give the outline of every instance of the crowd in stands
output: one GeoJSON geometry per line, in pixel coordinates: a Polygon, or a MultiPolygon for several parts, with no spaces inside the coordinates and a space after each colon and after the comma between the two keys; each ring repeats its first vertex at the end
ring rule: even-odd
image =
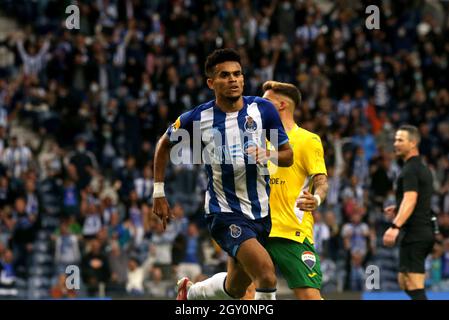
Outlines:
{"type": "Polygon", "coordinates": [[[428,260],[428,285],[436,290],[449,289],[449,55],[448,3],[434,1],[372,1],[380,7],[380,30],[365,28],[367,1],[253,0],[190,1],[186,0],[113,0],[75,1],[80,10],[80,30],[67,29],[65,8],[71,1],[44,0],[19,2],[3,0],[1,10],[21,26],[16,30],[0,37],[0,289],[13,288],[16,280],[29,278],[37,237],[49,212],[58,219],[58,225],[51,229],[52,282],[49,297],[79,297],[79,292],[64,287],[66,265],[79,265],[86,294],[94,297],[101,292],[134,296],[173,297],[173,285],[178,275],[187,275],[196,280],[225,269],[226,255],[211,240],[205,227],[203,204],[206,179],[200,165],[169,165],[166,186],[175,217],[164,232],[158,218],[152,216],[153,158],[156,141],[181,113],[213,98],[213,92],[206,87],[203,66],[206,56],[216,48],[233,47],[241,53],[246,95],[261,95],[261,84],[270,79],[294,83],[302,92],[302,104],[294,114],[299,125],[318,134],[323,141],[330,188],[326,201],[315,214],[315,244],[321,256],[324,278],[323,291],[364,291],[365,267],[375,261],[382,248],[382,235],[388,223],[382,212],[383,207],[394,202],[394,182],[402,165],[394,158],[392,143],[395,129],[406,123],[417,126],[422,136],[420,152],[433,174],[435,191],[432,200],[432,209],[439,222],[438,242],[428,260]],[[43,205],[43,185],[54,184],[57,205],[49,209],[43,205]],[[12,125],[19,125],[33,132],[32,141],[12,134],[12,125]]]}

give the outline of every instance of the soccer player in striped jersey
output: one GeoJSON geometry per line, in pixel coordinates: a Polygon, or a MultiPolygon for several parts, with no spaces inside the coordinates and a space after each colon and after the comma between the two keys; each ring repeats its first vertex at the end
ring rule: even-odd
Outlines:
{"type": "Polygon", "coordinates": [[[267,165],[268,160],[273,161],[281,167],[290,166],[293,162],[293,153],[278,113],[272,103],[259,97],[243,96],[244,79],[239,54],[233,49],[219,49],[208,56],[205,66],[208,87],[214,91],[215,99],[199,106],[181,115],[158,142],[155,154],[153,212],[160,217],[165,228],[170,210],[164,194],[163,183],[171,145],[179,140],[180,131],[188,132],[194,143],[200,140],[208,181],[208,185],[205,197],[205,210],[208,227],[212,237],[229,256],[227,272],[219,273],[204,281],[193,284],[189,279],[183,278],[178,281],[178,299],[238,299],[244,296],[248,286],[254,281],[256,288],[255,299],[275,299],[276,279],[274,264],[264,246],[270,232],[271,226],[269,199],[270,186],[267,165]],[[274,145],[275,150],[266,150],[266,138],[274,145]],[[267,130],[271,130],[270,134],[263,135],[267,130]]]}
{"type": "Polygon", "coordinates": [[[287,168],[278,168],[275,164],[269,163],[271,188],[270,201],[272,224],[272,228],[266,248],[297,298],[305,300],[321,299],[320,291],[322,274],[320,268],[320,261],[313,244],[313,228],[314,222],[312,214],[326,197],[328,188],[327,173],[324,160],[323,147],[319,136],[300,127],[296,124],[293,117],[295,108],[299,106],[301,98],[300,92],[294,85],[272,81],[267,81],[263,86],[264,93],[263,97],[271,101],[279,112],[283,125],[287,132],[294,155],[294,164],[287,168]]]}

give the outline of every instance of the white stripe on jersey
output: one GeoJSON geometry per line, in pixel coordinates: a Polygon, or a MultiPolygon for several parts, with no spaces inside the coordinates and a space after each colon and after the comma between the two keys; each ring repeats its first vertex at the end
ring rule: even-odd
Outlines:
{"type": "MultiPolygon", "coordinates": [[[[211,164],[212,178],[212,185],[219,205],[222,212],[232,212],[232,211],[226,199],[222,183],[222,174],[221,165],[217,164],[211,164]]],[[[211,130],[213,126],[213,119],[214,111],[213,107],[205,110],[201,112],[200,124],[201,132],[201,136],[203,136],[203,132],[207,130],[211,130]]],[[[208,214],[209,212],[210,194],[207,192],[208,197],[206,197],[205,202],[205,209],[208,214]]]]}
{"type": "MultiPolygon", "coordinates": [[[[298,219],[298,220],[301,225],[304,215],[305,212],[297,207],[295,202],[295,205],[293,209],[295,214],[298,219]]],[[[303,185],[297,198],[298,200],[299,196],[304,192],[302,191],[308,191],[310,179],[310,176],[308,176],[305,180],[304,184],[303,185]]]]}
{"type": "Polygon", "coordinates": [[[211,196],[210,198],[209,190],[206,190],[205,195],[205,203],[204,207],[205,211],[206,214],[210,214],[209,206],[210,200],[211,196]]]}
{"type": "MultiPolygon", "coordinates": [[[[261,217],[265,217],[268,213],[269,207],[269,197],[266,190],[266,186],[267,182],[265,180],[265,176],[259,173],[257,176],[258,183],[257,181],[257,189],[258,197],[261,209],[261,217]]],[[[256,103],[252,103],[252,104],[248,106],[247,112],[253,119],[257,124],[258,128],[263,128],[262,123],[262,118],[260,112],[256,103]]],[[[258,142],[259,145],[266,148],[266,144],[258,142]]],[[[258,173],[262,169],[259,165],[258,167],[258,173]]],[[[265,134],[269,137],[269,131],[265,134]]]]}
{"type": "Polygon", "coordinates": [[[234,152],[230,150],[233,165],[235,193],[238,199],[243,214],[251,218],[253,217],[252,210],[252,205],[247,192],[247,185],[246,168],[242,150],[243,141],[241,140],[238,119],[238,112],[226,113],[225,129],[226,137],[226,142],[230,149],[235,150],[235,157],[233,157],[234,152]]]}

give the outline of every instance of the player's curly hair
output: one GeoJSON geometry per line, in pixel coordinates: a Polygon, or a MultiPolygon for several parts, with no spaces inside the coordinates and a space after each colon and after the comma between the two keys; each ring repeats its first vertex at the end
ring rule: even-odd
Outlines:
{"type": "Polygon", "coordinates": [[[262,86],[264,92],[270,90],[277,94],[285,96],[289,98],[293,101],[294,105],[294,108],[296,108],[300,105],[301,101],[301,94],[298,88],[294,85],[293,84],[274,81],[267,81],[263,84],[263,88],[262,86]]]}
{"type": "Polygon", "coordinates": [[[205,64],[205,73],[208,78],[212,78],[214,75],[214,70],[216,65],[225,62],[232,61],[237,62],[241,65],[241,59],[239,53],[235,50],[230,48],[226,48],[224,49],[218,49],[212,52],[207,58],[205,64]]]}

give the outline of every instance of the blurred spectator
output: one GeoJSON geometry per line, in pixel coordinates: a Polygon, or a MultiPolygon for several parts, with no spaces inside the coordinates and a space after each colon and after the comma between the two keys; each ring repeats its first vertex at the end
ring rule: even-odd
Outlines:
{"type": "Polygon", "coordinates": [[[58,273],[64,273],[68,265],[78,265],[81,261],[81,255],[78,237],[70,232],[69,225],[68,221],[63,221],[60,226],[60,231],[58,236],[56,236],[55,247],[55,263],[58,273]]]}
{"type": "Polygon", "coordinates": [[[329,230],[329,235],[328,246],[327,244],[328,249],[326,255],[327,256],[334,261],[338,260],[342,246],[341,235],[340,233],[341,229],[336,217],[335,213],[332,211],[327,211],[324,216],[324,221],[327,226],[329,230]]]}
{"type": "Polygon", "coordinates": [[[444,252],[442,244],[436,242],[433,247],[432,254],[428,258],[426,262],[427,267],[426,269],[427,273],[426,278],[427,276],[428,281],[426,281],[426,285],[434,286],[435,288],[441,282],[442,276],[442,257],[444,252]]]}
{"type": "Polygon", "coordinates": [[[2,245],[0,242],[0,296],[4,297],[7,296],[13,296],[17,295],[17,290],[15,290],[16,273],[15,273],[13,261],[13,254],[11,250],[6,249],[2,249],[2,245]]]}
{"type": "Polygon", "coordinates": [[[61,273],[57,278],[57,282],[50,288],[50,294],[51,298],[57,299],[70,298],[75,298],[77,297],[77,293],[75,289],[68,289],[66,283],[66,281],[67,277],[65,273],[61,273]]]}
{"type": "Polygon", "coordinates": [[[366,288],[364,286],[365,284],[365,271],[363,265],[364,253],[359,251],[351,251],[351,260],[349,276],[349,290],[354,291],[362,291],[366,288]]]}
{"type": "Polygon", "coordinates": [[[315,211],[314,213],[313,211],[314,223],[313,229],[314,235],[314,245],[316,250],[319,255],[323,253],[326,254],[329,252],[328,249],[328,244],[330,237],[330,230],[328,226],[325,222],[323,222],[321,213],[319,211],[315,211]]]}
{"type": "Polygon", "coordinates": [[[323,293],[334,292],[337,290],[338,281],[337,272],[337,267],[335,263],[332,259],[327,258],[325,254],[321,254],[320,259],[320,264],[322,275],[322,286],[321,290],[323,293]]]}
{"type": "Polygon", "coordinates": [[[28,215],[26,211],[26,203],[24,198],[17,198],[15,201],[15,209],[13,213],[14,227],[11,240],[15,259],[15,266],[18,273],[22,276],[27,276],[29,263],[30,263],[31,253],[33,249],[33,243],[35,236],[35,225],[37,217],[34,215],[28,215]]]}
{"type": "Polygon", "coordinates": [[[76,151],[72,152],[67,155],[66,166],[73,165],[76,170],[76,174],[78,178],[78,187],[80,190],[85,188],[90,182],[98,166],[96,158],[94,154],[86,149],[86,141],[84,137],[77,137],[76,151]]]}
{"type": "Polygon", "coordinates": [[[147,165],[143,168],[143,176],[138,178],[134,180],[134,187],[136,191],[137,195],[139,201],[145,201],[152,202],[153,182],[153,172],[151,166],[147,165]]]}
{"type": "Polygon", "coordinates": [[[162,282],[163,278],[163,274],[161,268],[155,267],[151,270],[150,282],[149,280],[146,284],[147,291],[150,296],[150,297],[157,298],[165,297],[167,293],[166,291],[166,287],[164,286],[162,282]]]}
{"type": "Polygon", "coordinates": [[[174,241],[172,252],[172,263],[177,267],[177,278],[181,278],[183,275],[193,279],[202,273],[202,265],[204,262],[204,254],[197,224],[191,222],[188,226],[187,233],[185,234],[179,234],[174,241]]]}
{"type": "Polygon", "coordinates": [[[139,205],[138,200],[137,194],[134,190],[130,192],[129,203],[127,209],[127,216],[130,222],[130,228],[131,234],[133,238],[133,243],[137,248],[142,243],[144,235],[143,213],[139,205]]]}
{"type": "Polygon", "coordinates": [[[363,257],[365,257],[367,253],[368,249],[368,244],[369,230],[368,225],[364,222],[362,222],[362,216],[360,212],[352,215],[350,222],[343,225],[342,230],[342,235],[343,239],[344,249],[350,251],[351,253],[356,252],[363,257]]]}
{"type": "Polygon", "coordinates": [[[128,262],[127,280],[126,285],[126,291],[133,296],[139,296],[144,294],[144,287],[143,285],[145,273],[144,275],[145,270],[139,266],[138,259],[131,257],[128,262]]]}
{"type": "Polygon", "coordinates": [[[100,242],[96,239],[94,239],[89,241],[89,247],[85,255],[83,256],[81,268],[83,281],[86,285],[89,296],[93,296],[99,293],[100,288],[100,284],[105,284],[109,281],[110,277],[110,269],[108,261],[101,247],[100,242]]]}
{"type": "Polygon", "coordinates": [[[109,265],[110,265],[111,277],[109,285],[109,289],[115,292],[119,293],[124,291],[126,286],[127,278],[128,261],[129,257],[125,249],[122,249],[117,241],[111,241],[110,250],[108,257],[109,265]]]}
{"type": "Polygon", "coordinates": [[[10,140],[10,145],[5,150],[3,154],[2,162],[6,169],[9,177],[20,178],[20,176],[30,168],[32,160],[32,155],[30,150],[28,147],[20,145],[16,136],[12,136],[10,140]]]}
{"type": "Polygon", "coordinates": [[[83,218],[83,231],[82,231],[84,239],[90,239],[94,238],[101,229],[103,225],[101,214],[98,201],[95,197],[90,195],[86,192],[84,192],[82,197],[83,197],[81,209],[81,215],[83,218]]]}
{"type": "Polygon", "coordinates": [[[134,296],[142,296],[145,292],[144,284],[145,280],[152,271],[152,274],[155,268],[152,268],[153,259],[148,259],[140,266],[139,261],[136,257],[131,257],[128,262],[128,269],[126,285],[126,291],[130,294],[134,296]]]}

